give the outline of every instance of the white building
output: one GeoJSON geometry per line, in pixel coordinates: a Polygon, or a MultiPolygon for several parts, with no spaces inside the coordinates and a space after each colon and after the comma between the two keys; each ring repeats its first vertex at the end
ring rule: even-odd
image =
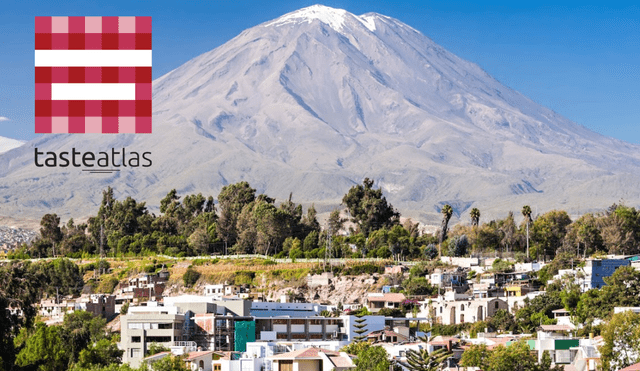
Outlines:
{"type": "Polygon", "coordinates": [[[431,299],[420,302],[421,310],[418,316],[421,317],[431,318],[433,322],[447,325],[481,321],[493,316],[500,309],[505,310],[509,309],[507,302],[501,298],[475,298],[450,291],[434,300],[431,299]]]}
{"type": "Polygon", "coordinates": [[[252,302],[250,312],[252,316],[259,317],[275,317],[279,316],[304,317],[319,316],[322,311],[334,309],[334,307],[315,303],[293,303],[283,302],[285,303],[277,302],[252,302]]]}

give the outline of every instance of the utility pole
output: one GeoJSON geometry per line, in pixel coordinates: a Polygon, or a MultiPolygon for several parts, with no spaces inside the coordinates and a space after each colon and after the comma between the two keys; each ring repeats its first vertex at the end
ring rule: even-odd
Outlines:
{"type": "Polygon", "coordinates": [[[104,259],[104,217],[103,219],[103,223],[101,224],[100,237],[100,255],[101,259],[104,259]]]}
{"type": "Polygon", "coordinates": [[[323,272],[326,272],[327,262],[331,257],[331,239],[332,241],[331,234],[331,229],[329,224],[328,223],[327,230],[327,237],[325,251],[325,256],[323,272]]]}

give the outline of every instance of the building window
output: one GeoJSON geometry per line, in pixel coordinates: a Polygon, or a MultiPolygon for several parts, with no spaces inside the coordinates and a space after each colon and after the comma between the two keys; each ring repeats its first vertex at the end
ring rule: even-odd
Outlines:
{"type": "Polygon", "coordinates": [[[131,338],[131,342],[134,343],[140,343],[141,341],[141,337],[139,336],[132,336],[131,338]]]}
{"type": "Polygon", "coordinates": [[[145,338],[145,342],[148,343],[164,343],[171,342],[171,337],[169,336],[149,336],[145,338]]]}
{"type": "Polygon", "coordinates": [[[499,309],[499,303],[497,300],[495,303],[495,309],[499,309]]]}
{"type": "Polygon", "coordinates": [[[131,348],[130,351],[130,357],[133,358],[140,358],[141,354],[141,350],[138,348],[131,348]]]}
{"type": "Polygon", "coordinates": [[[222,369],[220,364],[214,364],[213,367],[213,371],[221,371],[222,369]]]}

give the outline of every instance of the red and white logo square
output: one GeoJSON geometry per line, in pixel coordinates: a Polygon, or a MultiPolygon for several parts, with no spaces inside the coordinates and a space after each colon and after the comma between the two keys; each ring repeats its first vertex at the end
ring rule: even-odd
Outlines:
{"type": "Polygon", "coordinates": [[[35,133],[151,133],[152,112],[151,35],[151,17],[35,17],[35,133]]]}

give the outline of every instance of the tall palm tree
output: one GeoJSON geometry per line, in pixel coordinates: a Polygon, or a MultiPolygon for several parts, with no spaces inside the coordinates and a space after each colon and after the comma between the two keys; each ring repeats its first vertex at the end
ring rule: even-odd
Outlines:
{"type": "Polygon", "coordinates": [[[480,217],[480,213],[479,209],[474,207],[475,208],[472,208],[470,212],[471,222],[472,226],[478,227],[480,217]]]}
{"type": "Polygon", "coordinates": [[[529,258],[529,226],[531,222],[531,213],[532,213],[531,209],[529,205],[525,205],[522,209],[522,215],[524,216],[526,225],[527,242],[526,245],[526,256],[528,260],[529,258]]]}
{"type": "Polygon", "coordinates": [[[452,215],[453,211],[452,207],[450,205],[446,204],[442,207],[441,212],[443,216],[443,217],[439,242],[440,256],[441,254],[442,242],[446,240],[447,234],[448,223],[452,215]]]}

